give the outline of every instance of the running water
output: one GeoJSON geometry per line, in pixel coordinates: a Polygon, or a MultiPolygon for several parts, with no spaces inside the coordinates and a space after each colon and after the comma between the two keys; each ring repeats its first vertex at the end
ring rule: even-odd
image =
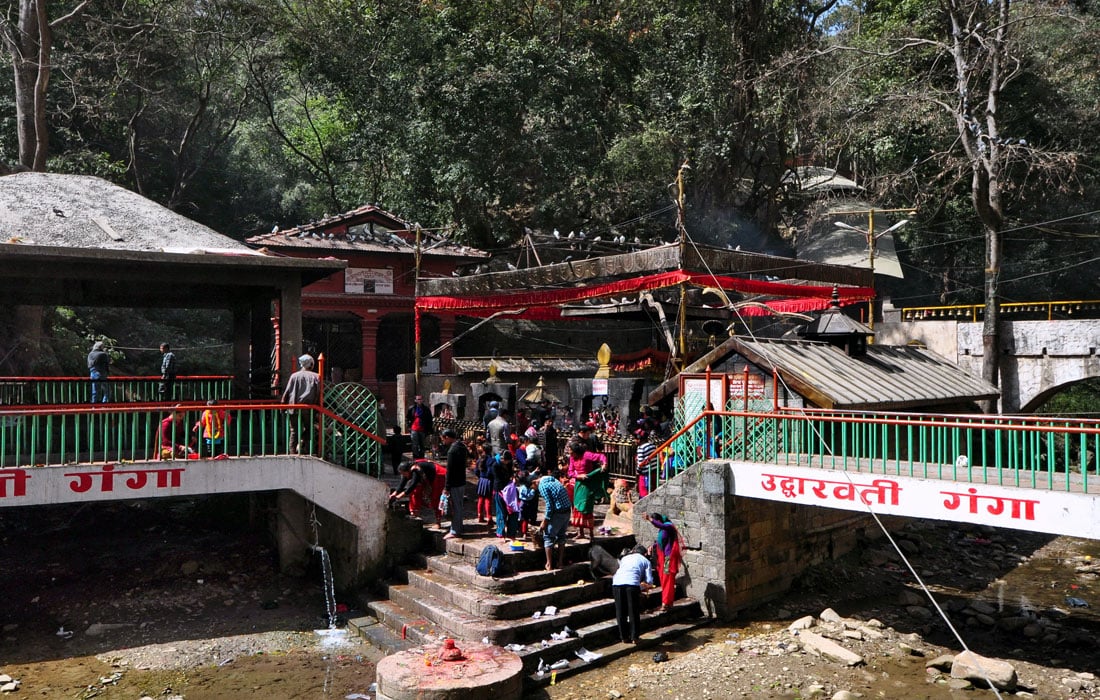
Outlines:
{"type": "Polygon", "coordinates": [[[330,557],[326,549],[318,545],[312,545],[312,548],[319,553],[322,567],[322,574],[326,608],[326,613],[328,626],[327,629],[334,630],[337,628],[336,604],[335,597],[334,580],[330,557]]]}

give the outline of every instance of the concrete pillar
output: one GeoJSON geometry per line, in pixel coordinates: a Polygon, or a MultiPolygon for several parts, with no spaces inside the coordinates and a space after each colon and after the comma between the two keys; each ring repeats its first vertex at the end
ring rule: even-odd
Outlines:
{"type": "Polygon", "coordinates": [[[302,332],[302,320],[301,287],[297,280],[283,284],[280,290],[280,306],[279,310],[280,332],[280,340],[279,355],[280,359],[279,376],[279,386],[285,386],[289,377],[297,368],[295,360],[303,351],[302,332]]]}
{"type": "Polygon", "coordinates": [[[271,365],[273,328],[272,327],[272,304],[270,299],[257,299],[250,305],[250,327],[251,353],[249,361],[250,372],[249,376],[250,398],[270,398],[272,394],[272,369],[271,365]]]}
{"type": "MultiPolygon", "coordinates": [[[[451,315],[440,316],[440,342],[445,343],[453,340],[455,333],[455,317],[451,315]]],[[[448,374],[453,372],[452,360],[453,356],[453,345],[450,345],[439,354],[440,364],[440,374],[448,374]]],[[[435,349],[433,348],[424,349],[425,354],[435,349]]]]}
{"type": "Polygon", "coordinates": [[[232,355],[233,381],[231,398],[250,398],[251,352],[251,335],[252,331],[251,320],[251,307],[247,304],[235,304],[232,309],[232,355]]]}
{"type": "Polygon", "coordinates": [[[293,491],[283,489],[278,492],[276,500],[276,516],[275,533],[280,571],[292,575],[301,575],[307,570],[311,555],[312,534],[309,527],[309,502],[293,491]]]}

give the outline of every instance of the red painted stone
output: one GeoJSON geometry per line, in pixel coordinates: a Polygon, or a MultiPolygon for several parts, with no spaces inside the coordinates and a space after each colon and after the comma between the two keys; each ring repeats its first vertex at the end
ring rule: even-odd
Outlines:
{"type": "Polygon", "coordinates": [[[522,697],[523,679],[522,661],[519,656],[500,647],[476,642],[463,642],[461,649],[454,645],[454,640],[446,640],[442,650],[434,645],[415,648],[385,657],[376,666],[378,700],[517,700],[522,697]],[[442,654],[452,655],[455,650],[462,656],[453,660],[443,660],[442,654]]]}

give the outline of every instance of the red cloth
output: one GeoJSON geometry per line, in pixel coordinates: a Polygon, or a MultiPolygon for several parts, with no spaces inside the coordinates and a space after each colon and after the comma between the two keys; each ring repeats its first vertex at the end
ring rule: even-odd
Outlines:
{"type": "Polygon", "coordinates": [[[675,581],[681,562],[681,554],[680,545],[678,539],[671,544],[671,553],[667,556],[661,548],[657,547],[658,570],[659,580],[661,587],[661,596],[662,606],[671,607],[675,599],[675,581]]]}
{"type": "MultiPolygon", "coordinates": [[[[488,295],[459,297],[441,296],[423,296],[417,298],[416,310],[459,311],[469,315],[489,315],[503,310],[526,309],[519,317],[530,318],[529,313],[537,310],[538,317],[547,317],[547,307],[595,298],[634,293],[684,284],[700,286],[717,286],[728,290],[795,298],[768,303],[773,308],[783,304],[785,311],[823,309],[829,307],[833,286],[799,285],[726,276],[718,276],[677,270],[594,285],[548,290],[503,293],[498,291],[488,295]]],[[[852,304],[874,298],[874,289],[859,287],[845,287],[837,289],[842,304],[852,304]]],[[[748,307],[740,311],[746,315],[757,315],[769,312],[748,307]]]]}

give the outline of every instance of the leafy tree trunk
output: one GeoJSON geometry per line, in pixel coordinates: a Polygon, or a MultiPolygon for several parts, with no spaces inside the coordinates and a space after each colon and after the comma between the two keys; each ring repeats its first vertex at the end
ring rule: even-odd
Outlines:
{"type": "MultiPolygon", "coordinates": [[[[954,61],[957,92],[954,113],[959,139],[971,166],[971,198],[983,230],[985,241],[985,266],[984,275],[985,313],[983,329],[983,378],[996,386],[1000,383],[1000,358],[999,289],[1001,266],[1001,232],[1004,218],[1001,176],[1005,168],[1006,153],[999,129],[997,116],[1002,88],[1011,78],[1011,63],[1007,54],[1010,0],[996,0],[992,3],[970,0],[947,0],[946,5],[952,28],[951,51],[954,61]]],[[[984,408],[988,412],[997,412],[997,401],[992,399],[984,408]]]]}
{"type": "Polygon", "coordinates": [[[18,15],[14,25],[6,21],[3,27],[3,39],[12,58],[14,77],[19,163],[35,171],[44,171],[49,151],[49,138],[46,116],[46,96],[51,73],[51,56],[53,45],[53,29],[77,15],[87,3],[82,2],[64,16],[52,22],[48,20],[48,0],[19,0],[18,15]]]}
{"type": "Polygon", "coordinates": [[[5,38],[13,62],[19,159],[20,164],[33,170],[44,170],[49,136],[46,131],[44,101],[50,74],[49,57],[52,40],[49,26],[45,19],[45,0],[20,0],[18,18],[15,27],[6,27],[5,38]]]}

